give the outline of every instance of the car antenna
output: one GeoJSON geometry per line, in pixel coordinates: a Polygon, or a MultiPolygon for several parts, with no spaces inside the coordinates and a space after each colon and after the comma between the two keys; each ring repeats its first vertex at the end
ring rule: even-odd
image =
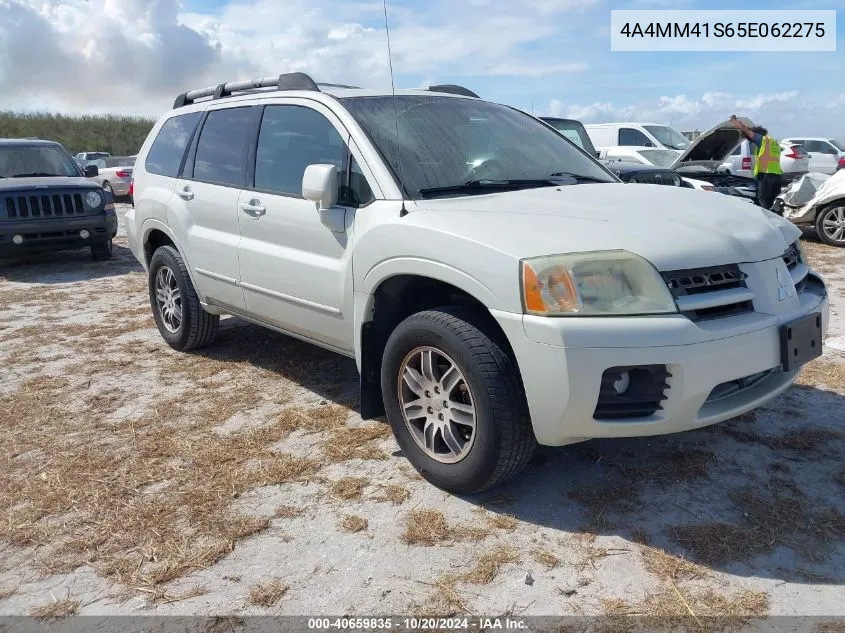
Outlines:
{"type": "Polygon", "coordinates": [[[383,6],[387,39],[389,67],[394,115],[396,152],[397,174],[400,185],[400,195],[402,195],[402,204],[400,212],[400,217],[404,217],[408,212],[405,206],[403,187],[401,177],[401,148],[399,136],[398,118],[393,68],[389,26],[388,19],[387,0],[383,0],[383,6]]]}

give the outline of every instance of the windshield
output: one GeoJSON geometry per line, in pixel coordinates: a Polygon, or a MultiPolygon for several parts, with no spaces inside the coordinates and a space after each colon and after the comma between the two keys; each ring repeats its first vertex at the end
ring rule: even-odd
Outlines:
{"type": "Polygon", "coordinates": [[[654,150],[639,150],[639,154],[652,165],[667,168],[672,166],[678,158],[679,154],[675,151],[671,150],[653,149],[654,150]]]}
{"type": "Polygon", "coordinates": [[[76,177],[80,175],[75,161],[59,146],[51,145],[18,145],[4,146],[0,145],[0,178],[8,178],[32,176],[46,176],[76,177]]]}
{"type": "MultiPolygon", "coordinates": [[[[365,131],[392,169],[411,199],[419,199],[432,189],[459,187],[471,181],[536,181],[536,186],[546,186],[551,175],[566,173],[573,177],[604,182],[618,182],[613,175],[533,117],[505,106],[474,99],[436,96],[416,95],[391,97],[350,97],[342,99],[343,104],[365,131]]],[[[469,191],[457,192],[453,195],[470,195],[469,191]]]]}
{"type": "Polygon", "coordinates": [[[564,119],[550,119],[545,119],[547,123],[553,127],[579,147],[594,156],[596,151],[583,125],[579,121],[564,119]]]}
{"type": "Polygon", "coordinates": [[[680,150],[684,150],[688,148],[690,144],[689,140],[679,132],[673,128],[668,126],[645,125],[644,128],[664,146],[670,149],[680,150]]]}
{"type": "Polygon", "coordinates": [[[845,143],[839,140],[834,139],[830,139],[829,142],[840,151],[845,151],[845,143]]]}

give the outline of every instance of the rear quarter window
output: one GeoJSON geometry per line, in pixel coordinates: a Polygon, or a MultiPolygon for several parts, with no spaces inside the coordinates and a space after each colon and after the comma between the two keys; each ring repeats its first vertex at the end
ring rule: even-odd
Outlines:
{"type": "Polygon", "coordinates": [[[178,177],[180,167],[190,140],[201,117],[200,111],[171,117],[163,124],[152,145],[145,160],[145,167],[146,171],[153,174],[171,177],[178,177]]]}

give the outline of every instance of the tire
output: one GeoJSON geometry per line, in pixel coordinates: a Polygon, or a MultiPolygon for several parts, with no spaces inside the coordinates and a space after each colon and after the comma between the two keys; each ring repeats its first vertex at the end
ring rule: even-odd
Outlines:
{"type": "Polygon", "coordinates": [[[102,261],[110,259],[113,257],[113,238],[110,237],[107,241],[95,243],[90,246],[91,254],[92,258],[96,261],[102,261]]]}
{"type": "MultiPolygon", "coordinates": [[[[486,490],[514,476],[527,465],[536,447],[526,399],[516,363],[502,345],[478,326],[478,313],[464,308],[449,306],[417,313],[407,318],[396,327],[387,341],[381,369],[381,381],[385,410],[397,441],[405,456],[422,476],[435,486],[455,494],[471,494],[486,490]],[[443,368],[453,363],[462,375],[463,382],[454,383],[448,394],[445,380],[439,383],[441,390],[436,393],[421,388],[414,391],[400,375],[428,349],[442,362],[431,374],[436,379],[444,380],[443,368]],[[444,411],[452,442],[463,442],[463,453],[442,454],[437,459],[422,444],[427,442],[422,431],[444,411]],[[453,422],[461,411],[451,408],[456,405],[466,408],[466,401],[473,405],[475,425],[469,440],[466,434],[471,429],[453,422]],[[438,408],[414,407],[407,421],[402,406],[415,400],[421,391],[421,400],[438,408]],[[424,399],[431,392],[432,399],[424,399]]],[[[440,446],[441,451],[449,451],[443,432],[435,428],[430,446],[440,446]]]]}
{"type": "Polygon", "coordinates": [[[203,309],[189,275],[181,254],[173,246],[161,246],[154,252],[149,269],[149,298],[155,322],[162,337],[170,347],[181,352],[206,347],[213,339],[219,323],[219,316],[210,314],[203,309]],[[170,289],[169,301],[160,303],[157,298],[157,288],[159,283],[165,288],[170,289]],[[164,308],[168,304],[173,307],[179,306],[180,316],[177,323],[176,313],[164,308]]]}
{"type": "Polygon", "coordinates": [[[815,226],[816,232],[820,240],[829,245],[839,247],[845,247],[845,200],[840,200],[821,209],[817,214],[815,222],[815,226]]]}

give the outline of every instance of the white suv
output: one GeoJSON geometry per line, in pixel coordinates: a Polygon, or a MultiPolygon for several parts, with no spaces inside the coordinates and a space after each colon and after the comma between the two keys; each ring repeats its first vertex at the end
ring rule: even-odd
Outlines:
{"type": "Polygon", "coordinates": [[[135,208],[126,215],[130,249],[148,271],[150,303],[161,335],[175,349],[186,350],[210,344],[221,314],[231,314],[355,358],[361,375],[361,414],[366,420],[385,413],[405,456],[433,484],[461,494],[484,490],[517,473],[528,461],[536,444],[560,446],[590,438],[659,435],[710,425],[755,408],[790,386],[802,364],[819,355],[829,316],[825,284],[806,264],[793,223],[728,196],[711,197],[683,188],[623,184],[594,159],[541,121],[510,107],[486,102],[456,85],[390,93],[316,84],[306,75],[294,74],[185,93],[154,127],[141,149],[135,168],[135,208]]]}

